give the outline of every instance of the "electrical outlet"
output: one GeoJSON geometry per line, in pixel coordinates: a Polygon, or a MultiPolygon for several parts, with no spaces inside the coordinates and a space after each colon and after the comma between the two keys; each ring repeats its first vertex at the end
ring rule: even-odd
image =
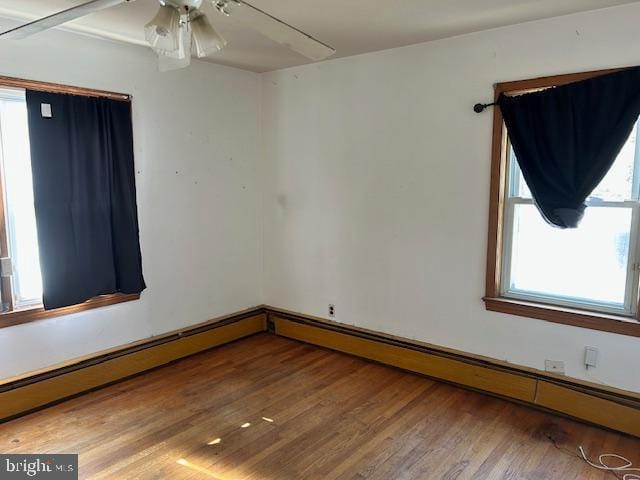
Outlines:
{"type": "Polygon", "coordinates": [[[545,360],[545,371],[561,374],[565,374],[564,361],[545,360]]]}
{"type": "Polygon", "coordinates": [[[331,304],[329,304],[328,307],[328,316],[331,318],[335,318],[335,305],[331,304]]]}

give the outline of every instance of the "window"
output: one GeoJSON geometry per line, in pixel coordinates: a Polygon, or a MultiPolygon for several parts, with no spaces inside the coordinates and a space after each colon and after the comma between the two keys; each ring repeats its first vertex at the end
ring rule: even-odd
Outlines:
{"type": "Polygon", "coordinates": [[[115,294],[96,297],[78,305],[45,311],[42,305],[42,282],[40,267],[36,221],[34,205],[29,135],[25,94],[26,88],[79,95],[100,96],[121,98],[125,95],[33,81],[0,77],[0,255],[3,259],[3,274],[0,278],[0,328],[69,313],[137,299],[139,294],[115,294]]]}
{"type": "MultiPolygon", "coordinates": [[[[535,205],[519,168],[498,108],[494,111],[494,137],[487,275],[486,307],[490,310],[632,335],[640,336],[640,325],[637,321],[640,266],[639,247],[640,197],[640,135],[638,123],[606,176],[586,201],[587,207],[581,224],[575,229],[557,229],[545,222],[535,205]]],[[[569,75],[496,85],[496,99],[501,92],[524,91],[558,85],[595,76],[601,72],[569,75]]]]}
{"type": "Polygon", "coordinates": [[[534,300],[627,315],[635,314],[634,287],[637,283],[638,272],[635,251],[639,201],[635,174],[639,157],[636,153],[637,126],[609,172],[587,201],[588,208],[578,229],[559,230],[545,222],[535,206],[519,168],[512,149],[509,149],[504,225],[501,293],[506,297],[534,300]]]}
{"type": "Polygon", "coordinates": [[[4,183],[4,196],[6,223],[7,251],[2,253],[11,260],[13,274],[6,281],[8,285],[2,292],[11,294],[11,298],[2,298],[3,310],[41,304],[42,286],[39,261],[32,185],[26,105],[24,91],[18,90],[0,89],[0,154],[4,183]]]}

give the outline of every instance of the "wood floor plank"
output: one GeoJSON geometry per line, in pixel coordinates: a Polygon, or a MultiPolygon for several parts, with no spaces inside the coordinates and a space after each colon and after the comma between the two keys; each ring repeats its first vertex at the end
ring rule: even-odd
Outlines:
{"type": "Polygon", "coordinates": [[[304,480],[521,479],[533,480],[572,479],[604,480],[613,476],[589,467],[577,455],[581,444],[593,459],[601,453],[620,453],[640,466],[640,440],[583,424],[354,357],[267,334],[260,334],[180,361],[145,374],[0,425],[0,451],[10,453],[67,452],[80,454],[80,477],[84,479],[304,480]]]}

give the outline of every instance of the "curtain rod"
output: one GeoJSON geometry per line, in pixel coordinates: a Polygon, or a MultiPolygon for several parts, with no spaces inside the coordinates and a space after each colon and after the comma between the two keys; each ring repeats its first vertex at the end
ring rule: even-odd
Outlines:
{"type": "Polygon", "coordinates": [[[131,101],[131,95],[123,93],[110,92],[106,91],[73,86],[69,86],[60,84],[31,80],[2,76],[0,76],[0,87],[14,87],[54,93],[64,93],[68,94],[86,96],[108,98],[114,100],[127,101],[131,101]]]}
{"type": "MultiPolygon", "coordinates": [[[[603,75],[615,73],[635,67],[624,67],[602,70],[560,75],[536,78],[535,79],[498,83],[496,87],[500,86],[503,94],[508,95],[517,95],[539,91],[579,81],[586,80],[603,75]]],[[[498,102],[490,103],[476,103],[473,107],[474,112],[478,113],[482,113],[486,108],[495,106],[498,102]]]]}

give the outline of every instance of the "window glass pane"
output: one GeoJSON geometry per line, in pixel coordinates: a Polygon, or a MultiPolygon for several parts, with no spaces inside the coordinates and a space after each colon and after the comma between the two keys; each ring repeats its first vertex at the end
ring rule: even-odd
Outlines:
{"type": "Polygon", "coordinates": [[[631,208],[607,207],[588,207],[579,228],[562,230],[550,226],[543,219],[535,206],[519,204],[514,206],[512,253],[509,291],[554,297],[563,297],[583,302],[605,304],[617,307],[624,305],[632,212],[631,208]]]}
{"type": "Polygon", "coordinates": [[[632,132],[606,176],[591,194],[591,198],[598,198],[603,200],[616,201],[622,201],[632,199],[633,195],[633,186],[634,166],[636,153],[637,123],[632,132]]]}
{"type": "Polygon", "coordinates": [[[25,100],[10,100],[2,99],[0,103],[0,129],[2,136],[2,156],[4,172],[6,203],[10,253],[14,269],[12,280],[16,306],[42,302],[42,286],[38,250],[30,158],[26,104],[25,100]]]}
{"type": "MultiPolygon", "coordinates": [[[[637,123],[611,168],[607,174],[591,194],[590,198],[595,199],[595,198],[608,201],[621,201],[633,199],[633,186],[634,168],[637,148],[636,141],[638,133],[638,125],[637,123]]],[[[509,150],[510,172],[510,196],[514,197],[531,198],[531,193],[525,182],[520,169],[517,163],[515,155],[511,146],[509,150]]]]}
{"type": "Polygon", "coordinates": [[[529,198],[533,197],[525,181],[516,159],[516,157],[512,147],[509,147],[510,177],[510,196],[514,197],[529,198]]]}

